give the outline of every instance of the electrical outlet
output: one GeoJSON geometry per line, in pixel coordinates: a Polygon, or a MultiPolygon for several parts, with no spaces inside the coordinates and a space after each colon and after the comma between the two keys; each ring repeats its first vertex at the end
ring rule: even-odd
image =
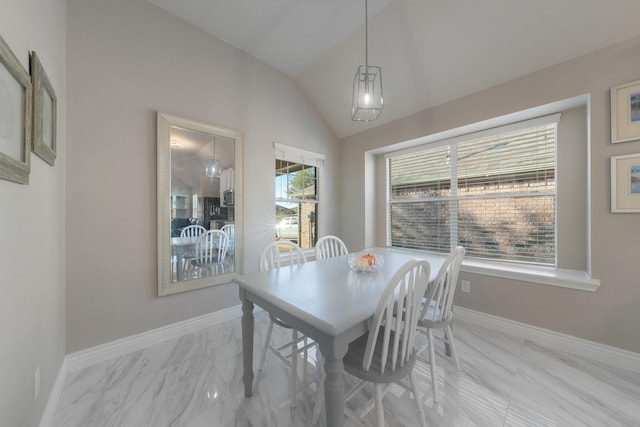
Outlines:
{"type": "Polygon", "coordinates": [[[34,373],[34,389],[33,400],[37,400],[40,390],[40,368],[38,365],[34,373]]]}
{"type": "Polygon", "coordinates": [[[461,291],[464,293],[470,293],[470,286],[471,282],[466,280],[462,280],[461,283],[461,291]]]}

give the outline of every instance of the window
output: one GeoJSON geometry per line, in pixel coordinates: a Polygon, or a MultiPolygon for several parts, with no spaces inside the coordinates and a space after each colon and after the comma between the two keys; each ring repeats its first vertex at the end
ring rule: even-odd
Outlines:
{"type": "Polygon", "coordinates": [[[324,160],[324,156],[289,147],[276,144],[275,177],[275,193],[276,215],[275,238],[291,240],[299,244],[302,249],[314,248],[317,238],[318,210],[318,175],[324,160]]]}
{"type": "Polygon", "coordinates": [[[557,266],[556,237],[556,137],[559,118],[558,114],[439,142],[387,155],[388,177],[388,238],[391,246],[424,250],[445,253],[458,244],[466,247],[466,258],[474,258],[557,266]]]}
{"type": "Polygon", "coordinates": [[[188,196],[179,196],[171,195],[171,218],[185,218],[190,217],[190,211],[188,207],[188,196]]]}

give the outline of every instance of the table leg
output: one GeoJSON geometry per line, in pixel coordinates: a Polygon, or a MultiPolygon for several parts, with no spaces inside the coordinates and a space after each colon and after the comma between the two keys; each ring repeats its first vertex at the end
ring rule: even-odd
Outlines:
{"type": "Polygon", "coordinates": [[[326,376],[324,384],[326,423],[327,426],[340,427],[344,426],[344,393],[345,395],[343,376],[344,369],[343,358],[348,348],[348,344],[338,348],[334,343],[328,348],[321,346],[321,351],[325,359],[324,366],[326,376]]]}
{"type": "Polygon", "coordinates": [[[183,256],[185,253],[185,251],[183,247],[175,247],[174,249],[174,253],[176,257],[176,278],[178,282],[182,281],[184,279],[183,274],[184,264],[184,260],[183,256]]]}
{"type": "Polygon", "coordinates": [[[240,290],[240,297],[242,301],[242,335],[243,357],[243,380],[245,391],[245,397],[252,397],[252,386],[254,378],[253,367],[253,353],[254,331],[254,317],[253,313],[254,305],[252,302],[245,298],[243,290],[240,290]]]}
{"type": "Polygon", "coordinates": [[[183,279],[184,259],[181,257],[177,257],[176,266],[177,270],[176,271],[176,278],[178,282],[182,281],[183,279]]]}

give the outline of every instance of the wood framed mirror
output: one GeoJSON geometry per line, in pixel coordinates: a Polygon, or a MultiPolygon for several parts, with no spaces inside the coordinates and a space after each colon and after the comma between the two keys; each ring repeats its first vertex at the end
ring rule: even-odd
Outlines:
{"type": "Polygon", "coordinates": [[[242,193],[242,132],[200,122],[158,111],[157,116],[157,228],[158,250],[158,294],[162,296],[230,282],[232,278],[242,271],[243,200],[242,193]],[[220,236],[219,231],[224,232],[229,244],[225,246],[218,242],[207,249],[203,249],[210,236],[220,236]]]}

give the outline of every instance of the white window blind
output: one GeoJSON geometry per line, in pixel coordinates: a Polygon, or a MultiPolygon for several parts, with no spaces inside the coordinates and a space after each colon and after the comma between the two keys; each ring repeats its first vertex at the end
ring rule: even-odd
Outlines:
{"type": "Polygon", "coordinates": [[[323,167],[326,156],[322,154],[274,142],[275,157],[281,160],[285,160],[294,163],[299,163],[317,167],[323,167]]]}
{"type": "Polygon", "coordinates": [[[556,129],[559,115],[520,124],[497,131],[485,132],[460,138],[448,144],[434,144],[434,148],[424,147],[420,150],[392,154],[388,158],[389,186],[388,229],[391,246],[418,249],[445,253],[458,244],[465,246],[468,257],[551,265],[556,265],[556,129]]]}

